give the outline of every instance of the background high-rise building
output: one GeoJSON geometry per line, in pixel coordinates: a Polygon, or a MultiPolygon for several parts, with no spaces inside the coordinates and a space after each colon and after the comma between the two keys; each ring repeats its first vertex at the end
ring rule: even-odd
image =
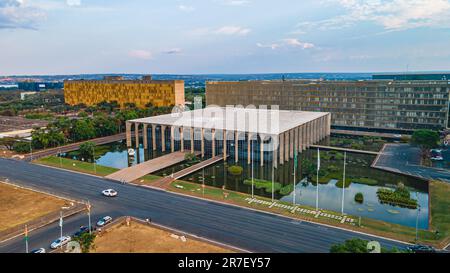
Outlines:
{"type": "Polygon", "coordinates": [[[185,104],[184,93],[184,80],[152,80],[148,77],[143,78],[143,80],[124,80],[119,77],[108,77],[103,80],[88,80],[64,81],[64,92],[65,102],[70,105],[84,104],[88,106],[94,105],[104,101],[109,102],[116,101],[122,108],[128,103],[133,103],[139,108],[145,108],[149,103],[157,107],[181,105],[185,104]]]}
{"type": "Polygon", "coordinates": [[[219,106],[234,105],[269,105],[279,105],[280,109],[287,110],[320,111],[332,113],[332,127],[338,129],[367,130],[393,132],[403,132],[418,129],[434,129],[439,130],[448,127],[449,109],[449,96],[450,86],[449,81],[395,81],[379,80],[357,81],[318,81],[291,80],[287,81],[254,81],[232,82],[207,82],[206,87],[206,104],[219,106]]]}

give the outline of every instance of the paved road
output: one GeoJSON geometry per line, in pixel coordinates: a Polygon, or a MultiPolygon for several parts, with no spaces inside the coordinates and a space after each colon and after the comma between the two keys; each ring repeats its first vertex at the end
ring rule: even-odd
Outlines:
{"type": "MultiPolygon", "coordinates": [[[[131,185],[124,185],[96,177],[49,168],[20,161],[0,159],[0,178],[8,177],[12,182],[36,188],[60,195],[83,200],[89,199],[92,205],[93,220],[105,215],[116,217],[124,215],[134,216],[140,218],[151,218],[153,222],[167,226],[254,252],[327,252],[332,244],[342,242],[346,239],[357,237],[368,239],[376,239],[371,236],[360,235],[352,232],[305,222],[297,221],[282,217],[193,198],[177,195],[169,192],[159,191],[131,185]],[[119,191],[119,197],[111,199],[101,196],[100,191],[112,187],[119,191]]],[[[59,229],[56,223],[52,225],[30,233],[30,248],[45,247],[53,240],[59,236],[59,229]]],[[[83,215],[78,215],[65,221],[64,234],[73,234],[81,224],[87,225],[87,217],[83,215]]],[[[0,252],[24,252],[23,238],[16,238],[0,245],[0,252]]],[[[405,247],[400,243],[382,239],[377,239],[385,247],[405,247]]]]}
{"type": "Polygon", "coordinates": [[[29,161],[34,160],[43,157],[54,155],[56,155],[60,153],[66,153],[72,151],[78,150],[81,144],[89,141],[94,143],[98,145],[101,145],[122,140],[125,139],[126,135],[125,133],[122,133],[118,134],[89,140],[81,142],[74,143],[54,148],[51,148],[35,152],[31,153],[33,154],[29,154],[22,160],[29,161]]]}
{"type": "Polygon", "coordinates": [[[404,174],[409,175],[428,180],[432,179],[450,182],[450,171],[428,167],[420,166],[420,152],[418,148],[405,144],[387,144],[385,148],[373,167],[404,174]]]}

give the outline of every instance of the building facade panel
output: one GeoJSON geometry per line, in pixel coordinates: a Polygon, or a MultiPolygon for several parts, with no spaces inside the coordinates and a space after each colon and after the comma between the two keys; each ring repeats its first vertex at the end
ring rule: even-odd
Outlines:
{"type": "Polygon", "coordinates": [[[332,125],[336,127],[403,130],[426,129],[442,129],[448,127],[449,111],[449,97],[450,85],[448,81],[325,81],[289,80],[291,81],[258,81],[236,82],[207,82],[206,87],[206,105],[216,105],[220,106],[233,105],[253,105],[257,107],[261,105],[279,105],[280,109],[285,110],[318,111],[332,113],[331,120],[332,125]]]}
{"type": "Polygon", "coordinates": [[[89,81],[79,80],[75,81],[64,81],[64,90],[65,102],[70,105],[83,104],[87,106],[91,106],[103,102],[117,102],[123,108],[128,103],[133,103],[139,108],[145,108],[149,103],[156,107],[184,105],[184,81],[179,80],[171,81],[135,80],[111,80],[89,81]]]}

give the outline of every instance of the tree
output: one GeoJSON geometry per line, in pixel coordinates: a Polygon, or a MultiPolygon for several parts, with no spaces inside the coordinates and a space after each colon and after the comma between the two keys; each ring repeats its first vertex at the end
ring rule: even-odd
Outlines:
{"type": "Polygon", "coordinates": [[[415,146],[417,146],[421,149],[422,159],[426,158],[428,154],[428,150],[437,147],[440,137],[438,132],[430,130],[416,130],[413,134],[410,140],[410,143],[415,146]]]}
{"type": "MultiPolygon", "coordinates": [[[[332,245],[330,249],[330,253],[370,253],[368,246],[369,241],[358,238],[352,238],[354,239],[349,239],[344,242],[344,243],[332,245]]],[[[382,247],[380,251],[382,252],[380,253],[396,253],[407,252],[405,251],[401,251],[396,248],[389,249],[385,248],[382,247]]]]}
{"type": "Polygon", "coordinates": [[[96,137],[100,137],[112,135],[117,133],[118,131],[118,127],[116,119],[110,118],[104,114],[101,114],[94,117],[93,122],[95,128],[96,136],[96,137]]]}
{"type": "Polygon", "coordinates": [[[74,141],[86,140],[89,139],[95,138],[96,134],[95,129],[93,123],[90,119],[81,119],[76,121],[72,131],[71,134],[74,141]]]}
{"type": "Polygon", "coordinates": [[[0,138],[0,146],[4,146],[5,147],[9,150],[13,150],[13,147],[16,142],[17,142],[17,138],[11,137],[3,137],[5,138],[0,138]]]}
{"type": "Polygon", "coordinates": [[[94,152],[96,145],[95,143],[88,141],[89,142],[82,143],[79,148],[79,153],[80,157],[84,158],[85,160],[89,160],[89,161],[93,160],[94,152]]]}
{"type": "Polygon", "coordinates": [[[17,141],[19,142],[15,142],[13,146],[13,150],[18,153],[23,153],[21,154],[29,153],[30,151],[30,144],[29,142],[21,141],[17,141]]]}
{"type": "Polygon", "coordinates": [[[78,242],[79,243],[81,247],[82,253],[89,253],[89,251],[93,248],[95,248],[94,243],[95,237],[97,236],[93,233],[85,232],[78,236],[74,237],[74,240],[78,242]]]}

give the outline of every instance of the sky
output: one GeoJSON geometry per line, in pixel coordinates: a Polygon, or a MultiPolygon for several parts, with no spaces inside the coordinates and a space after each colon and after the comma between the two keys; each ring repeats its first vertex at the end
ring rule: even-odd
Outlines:
{"type": "Polygon", "coordinates": [[[439,71],[450,70],[450,0],[230,0],[0,0],[0,75],[35,75],[115,73],[176,74],[325,72],[344,72],[439,71]]]}

